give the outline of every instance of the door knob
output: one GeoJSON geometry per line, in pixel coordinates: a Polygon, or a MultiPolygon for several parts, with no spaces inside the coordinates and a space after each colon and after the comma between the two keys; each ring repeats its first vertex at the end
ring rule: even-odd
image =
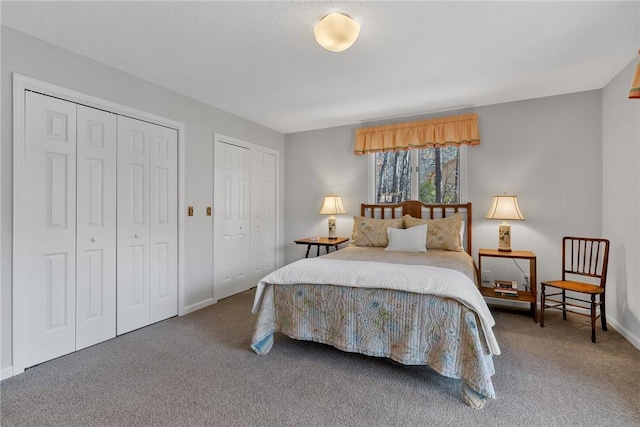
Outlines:
{"type": "Polygon", "coordinates": [[[94,237],[92,237],[91,240],[91,242],[95,242],[98,240],[94,237]]]}
{"type": "Polygon", "coordinates": [[[139,234],[135,234],[134,236],[135,238],[139,238],[140,237],[139,234]]]}

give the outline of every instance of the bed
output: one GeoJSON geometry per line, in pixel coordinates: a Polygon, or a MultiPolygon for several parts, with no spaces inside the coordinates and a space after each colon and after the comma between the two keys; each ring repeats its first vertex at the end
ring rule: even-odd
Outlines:
{"type": "Polygon", "coordinates": [[[299,260],[267,275],[258,284],[252,311],[258,315],[251,346],[256,353],[264,356],[272,349],[275,333],[279,332],[294,339],[313,341],[331,345],[343,351],[388,358],[406,365],[426,365],[445,376],[461,380],[461,392],[464,402],[472,408],[482,408],[487,400],[496,398],[491,378],[494,373],[493,356],[501,353],[492,330],[494,320],[477,286],[477,271],[471,254],[472,204],[442,205],[427,205],[415,200],[393,205],[361,204],[361,216],[354,216],[354,226],[349,247],[320,257],[299,260]]]}

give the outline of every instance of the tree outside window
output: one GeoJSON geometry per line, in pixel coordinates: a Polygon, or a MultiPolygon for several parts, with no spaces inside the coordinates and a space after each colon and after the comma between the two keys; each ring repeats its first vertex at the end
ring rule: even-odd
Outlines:
{"type": "Polygon", "coordinates": [[[460,177],[459,146],[448,146],[447,147],[429,148],[418,150],[398,151],[375,154],[375,203],[397,203],[408,200],[419,200],[425,203],[448,204],[460,203],[460,177]]]}

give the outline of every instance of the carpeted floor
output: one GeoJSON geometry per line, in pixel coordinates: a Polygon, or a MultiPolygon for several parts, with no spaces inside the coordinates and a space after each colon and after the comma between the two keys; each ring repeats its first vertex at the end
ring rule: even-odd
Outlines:
{"type": "Polygon", "coordinates": [[[407,367],[382,359],[346,353],[321,344],[297,341],[278,335],[272,351],[267,356],[258,356],[249,347],[255,316],[250,313],[254,290],[220,301],[215,305],[183,317],[170,319],[75,353],[41,364],[0,384],[1,426],[136,426],[140,425],[247,426],[328,426],[454,425],[464,426],[640,426],[640,352],[613,330],[597,332],[598,344],[591,344],[588,319],[577,315],[564,322],[559,313],[546,316],[546,327],[542,328],[521,312],[492,310],[497,323],[495,332],[503,354],[494,358],[496,369],[494,384],[498,397],[479,410],[470,409],[461,400],[460,381],[443,377],[426,367],[407,367]]]}

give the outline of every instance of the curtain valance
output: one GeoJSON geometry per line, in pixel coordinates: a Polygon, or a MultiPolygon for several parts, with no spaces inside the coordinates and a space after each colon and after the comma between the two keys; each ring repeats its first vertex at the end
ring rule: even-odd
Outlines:
{"type": "Polygon", "coordinates": [[[354,153],[359,156],[368,153],[406,150],[414,148],[419,149],[439,146],[454,145],[480,145],[480,140],[476,113],[463,115],[400,123],[389,125],[357,129],[354,153]]]}

